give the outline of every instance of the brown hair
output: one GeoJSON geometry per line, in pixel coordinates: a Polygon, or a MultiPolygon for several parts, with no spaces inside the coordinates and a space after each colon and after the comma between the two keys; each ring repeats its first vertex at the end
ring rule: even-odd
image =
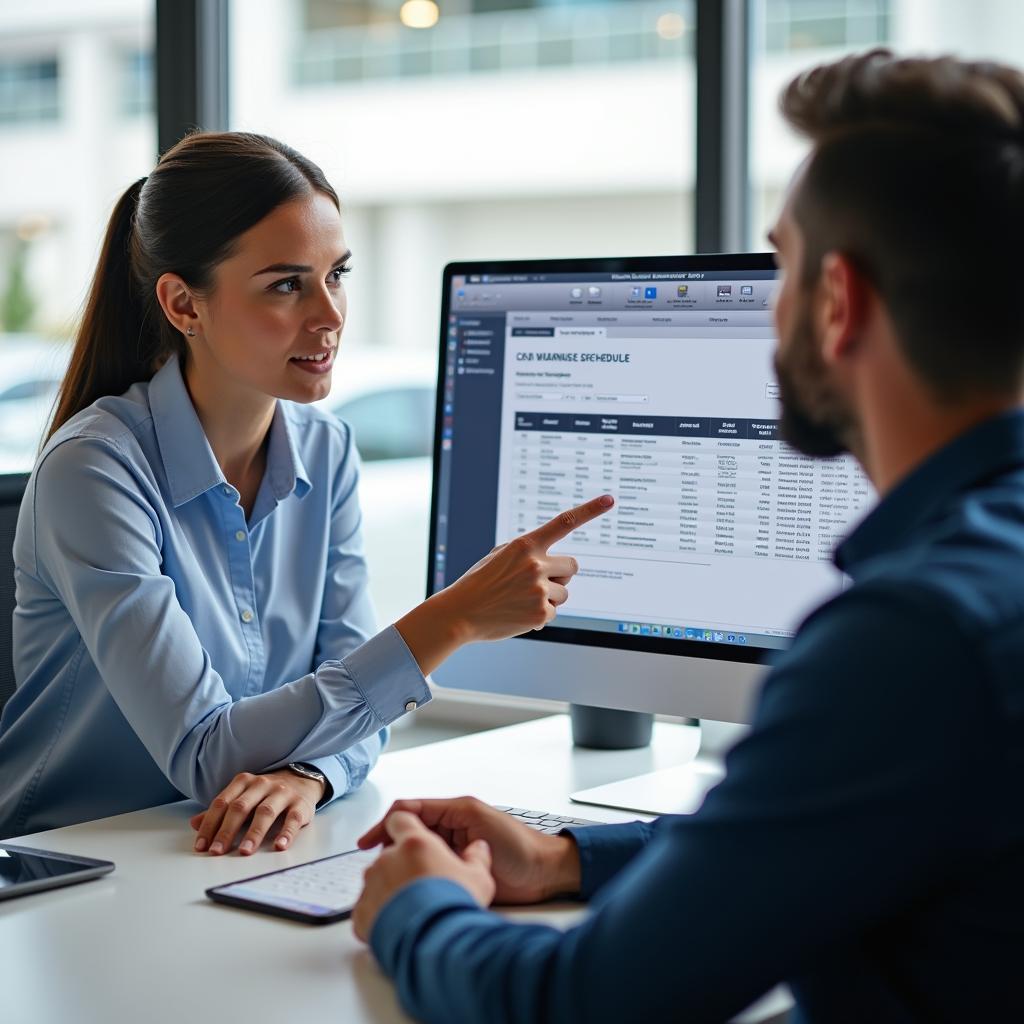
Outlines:
{"type": "Polygon", "coordinates": [[[319,167],[280,141],[250,133],[198,133],[190,134],[165,153],[151,174],[130,186],[113,209],[71,358],[47,439],[69,419],[102,396],[120,394],[136,382],[148,380],[167,357],[185,353],[184,340],[165,318],[154,293],[157,280],[167,272],[179,274],[197,294],[210,290],[215,266],[231,254],[237,238],[283,203],[316,191],[327,194],[340,209],[339,199],[319,167]]]}
{"type": "Polygon", "coordinates": [[[1009,395],[1018,393],[1024,373],[1024,304],[1019,300],[1024,232],[1024,75],[1012,68],[990,62],[965,62],[952,58],[898,59],[888,50],[876,50],[813,69],[794,79],[782,93],[780,104],[785,119],[814,145],[793,197],[793,212],[805,240],[804,283],[817,281],[822,257],[829,251],[843,252],[864,272],[885,302],[909,362],[940,400],[954,401],[979,393],[1009,395]]]}

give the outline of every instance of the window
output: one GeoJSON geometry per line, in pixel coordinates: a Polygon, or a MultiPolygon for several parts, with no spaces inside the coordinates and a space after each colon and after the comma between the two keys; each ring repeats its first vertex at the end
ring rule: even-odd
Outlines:
{"type": "Polygon", "coordinates": [[[952,2],[928,3],[926,13],[922,5],[903,2],[899,20],[895,8],[899,0],[751,0],[754,45],[751,67],[750,149],[752,202],[749,244],[754,251],[767,248],[765,236],[776,216],[788,181],[805,153],[806,145],[791,133],[778,112],[778,95],[785,84],[801,70],[871,46],[895,43],[894,33],[897,20],[902,24],[909,15],[916,21],[928,21],[934,8],[955,6],[952,2]]]}
{"type": "Polygon", "coordinates": [[[339,406],[334,410],[336,415],[351,426],[362,459],[366,462],[392,459],[425,458],[431,456],[434,419],[434,387],[409,387],[383,390],[354,399],[339,406]]]}
{"type": "Polygon", "coordinates": [[[1016,66],[1024,65],[1024,5],[994,0],[966,4],[950,0],[767,0],[752,0],[755,44],[751,75],[751,184],[753,196],[750,242],[753,249],[765,248],[765,233],[775,216],[787,183],[807,148],[789,132],[777,111],[778,92],[793,75],[814,65],[882,44],[909,55],[935,55],[950,53],[963,58],[999,60],[1016,66]]]}
{"type": "Polygon", "coordinates": [[[34,398],[53,398],[59,385],[59,380],[28,380],[12,386],[0,391],[0,402],[15,401],[34,398]]]}
{"type": "Polygon", "coordinates": [[[771,53],[827,48],[855,48],[871,45],[889,36],[890,0],[770,0],[763,8],[765,49],[771,53]]]}
{"type": "Polygon", "coordinates": [[[149,49],[130,49],[120,51],[117,58],[120,66],[118,96],[120,111],[125,116],[152,114],[154,108],[155,94],[153,55],[149,49]]]}
{"type": "Polygon", "coordinates": [[[75,325],[93,273],[102,233],[113,205],[128,184],[150,170],[156,157],[155,119],[152,112],[152,35],[154,15],[152,0],[121,0],[115,5],[84,5],[78,0],[49,0],[44,4],[26,4],[0,28],[0,392],[0,473],[30,469],[54,394],[46,392],[47,382],[60,378],[75,325]]]}
{"type": "MultiPolygon", "coordinates": [[[[346,238],[354,253],[344,345],[334,374],[337,393],[356,356],[375,353],[389,360],[387,385],[397,386],[410,358],[436,359],[442,267],[454,259],[665,254],[689,251],[693,247],[694,13],[690,0],[590,0],[584,3],[493,0],[441,0],[437,24],[424,30],[403,26],[395,0],[274,0],[275,18],[252,18],[244,0],[235,0],[230,23],[232,127],[278,136],[320,164],[341,195],[346,238]]],[[[422,486],[402,453],[409,407],[401,412],[397,395],[348,409],[366,463],[361,486],[371,584],[378,609],[411,607],[423,593],[418,566],[425,566],[430,467],[424,457],[422,486]],[[389,569],[385,529],[393,548],[396,537],[416,539],[401,571],[389,569]]],[[[418,412],[420,453],[426,454],[433,433],[430,406],[418,412]]],[[[433,361],[425,387],[432,393],[436,365],[433,361]]]]}
{"type": "Polygon", "coordinates": [[[53,121],[60,115],[58,62],[56,58],[48,57],[40,59],[24,59],[14,58],[0,59],[0,125],[53,121]]]}
{"type": "Polygon", "coordinates": [[[361,80],[494,72],[659,60],[678,61],[691,50],[691,34],[686,31],[688,3],[630,0],[582,4],[565,3],[536,6],[503,2],[477,5],[460,13],[445,14],[431,30],[404,27],[395,15],[394,5],[387,13],[380,5],[305,3],[301,41],[293,48],[292,77],[297,85],[356,82],[361,80]]]}

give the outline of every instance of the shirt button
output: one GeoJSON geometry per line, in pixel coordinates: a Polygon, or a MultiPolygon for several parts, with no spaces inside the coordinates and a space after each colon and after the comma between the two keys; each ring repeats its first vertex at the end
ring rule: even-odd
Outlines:
{"type": "Polygon", "coordinates": [[[417,709],[417,702],[410,699],[405,705],[405,711],[410,712],[417,709]]]}
{"type": "Polygon", "coordinates": [[[241,618],[244,623],[248,623],[252,621],[253,617],[253,613],[250,609],[246,609],[241,612],[241,618]]]}
{"type": "Polygon", "coordinates": [[[246,535],[244,531],[238,530],[235,535],[235,539],[240,542],[246,540],[246,535]]]}
{"type": "Polygon", "coordinates": [[[230,496],[231,492],[231,491],[230,487],[226,486],[224,486],[222,490],[224,495],[230,496]]]}

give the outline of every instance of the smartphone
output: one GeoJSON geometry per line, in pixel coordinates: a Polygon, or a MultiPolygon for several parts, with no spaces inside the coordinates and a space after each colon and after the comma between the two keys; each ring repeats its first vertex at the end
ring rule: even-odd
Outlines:
{"type": "Polygon", "coordinates": [[[348,918],[362,890],[364,870],[380,855],[378,850],[352,850],[302,864],[285,868],[207,889],[206,894],[210,899],[223,904],[312,924],[328,924],[348,918]]]}

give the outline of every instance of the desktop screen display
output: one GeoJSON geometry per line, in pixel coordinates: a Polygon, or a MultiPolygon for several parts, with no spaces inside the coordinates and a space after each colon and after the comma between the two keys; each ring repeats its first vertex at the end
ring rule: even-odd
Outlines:
{"type": "Polygon", "coordinates": [[[778,392],[772,361],[775,343],[770,304],[776,276],[769,256],[451,265],[445,275],[429,591],[443,589],[493,547],[598,494],[609,491],[618,501],[612,511],[573,533],[552,550],[577,557],[581,568],[570,588],[570,599],[543,635],[548,640],[752,661],[788,644],[801,618],[847,583],[830,561],[835,544],[875,498],[869,483],[850,456],[820,461],[800,455],[778,439],[778,392]]]}

